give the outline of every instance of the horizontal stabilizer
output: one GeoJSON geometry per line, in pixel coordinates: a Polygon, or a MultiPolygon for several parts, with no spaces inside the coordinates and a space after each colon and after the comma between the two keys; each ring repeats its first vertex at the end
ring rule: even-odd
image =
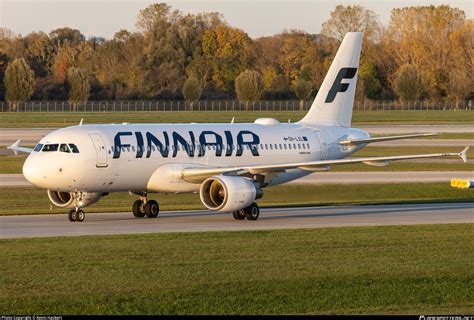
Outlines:
{"type": "Polygon", "coordinates": [[[439,135],[439,133],[425,133],[423,134],[418,134],[404,135],[394,136],[378,137],[365,139],[351,140],[345,140],[338,142],[342,145],[350,145],[365,144],[378,142],[396,140],[408,139],[410,138],[423,137],[439,135]]]}

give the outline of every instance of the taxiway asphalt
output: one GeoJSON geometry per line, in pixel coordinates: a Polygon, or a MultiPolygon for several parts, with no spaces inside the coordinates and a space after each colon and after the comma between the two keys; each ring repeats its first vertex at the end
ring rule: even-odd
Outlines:
{"type": "Polygon", "coordinates": [[[469,203],[436,203],[418,204],[345,206],[285,208],[261,208],[260,217],[257,221],[241,220],[234,220],[231,214],[206,211],[189,211],[163,212],[156,218],[134,218],[131,212],[111,213],[96,213],[86,214],[85,222],[69,222],[65,214],[13,216],[0,216],[0,238],[18,238],[94,235],[161,233],[184,232],[228,231],[334,227],[353,226],[409,225],[420,224],[474,223],[474,202],[469,203]]]}

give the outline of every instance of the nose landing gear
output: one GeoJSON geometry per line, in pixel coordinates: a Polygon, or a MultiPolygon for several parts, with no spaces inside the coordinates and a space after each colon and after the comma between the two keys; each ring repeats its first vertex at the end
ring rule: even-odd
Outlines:
{"type": "Polygon", "coordinates": [[[85,214],[83,210],[78,208],[74,209],[72,209],[68,211],[68,217],[69,221],[74,222],[83,222],[85,218],[85,214]]]}

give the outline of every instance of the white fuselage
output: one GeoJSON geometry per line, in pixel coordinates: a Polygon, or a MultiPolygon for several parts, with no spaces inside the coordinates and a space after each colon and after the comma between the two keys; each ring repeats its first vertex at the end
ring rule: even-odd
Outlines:
{"type": "MultiPolygon", "coordinates": [[[[339,141],[347,139],[362,139],[370,136],[363,130],[333,126],[279,123],[272,119],[260,119],[253,123],[231,124],[132,124],[88,125],[75,126],[57,130],[44,137],[39,143],[43,145],[60,144],[73,144],[77,146],[78,153],[59,151],[33,151],[25,162],[23,170],[25,177],[32,183],[40,187],[57,191],[113,192],[118,191],[147,192],[194,192],[199,190],[200,185],[182,180],[181,172],[185,167],[208,166],[239,166],[265,164],[272,164],[344,158],[362,147],[349,147],[340,145],[339,141]]],[[[278,184],[299,178],[310,173],[299,169],[293,169],[275,176],[266,182],[265,186],[278,184]]]]}

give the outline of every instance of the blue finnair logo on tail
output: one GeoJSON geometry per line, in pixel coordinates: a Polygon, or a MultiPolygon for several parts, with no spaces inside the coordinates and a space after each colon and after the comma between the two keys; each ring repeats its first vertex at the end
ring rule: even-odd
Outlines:
{"type": "Polygon", "coordinates": [[[180,134],[174,131],[170,133],[162,131],[159,138],[150,132],[117,132],[114,138],[113,159],[119,159],[123,150],[133,146],[136,151],[135,158],[141,158],[143,157],[150,158],[153,152],[160,152],[162,157],[168,157],[172,151],[171,157],[176,157],[179,151],[184,151],[190,157],[203,157],[207,151],[213,151],[217,157],[224,156],[228,157],[233,155],[235,150],[235,156],[241,156],[246,148],[254,156],[260,156],[257,147],[260,143],[260,139],[258,135],[248,130],[241,130],[234,138],[230,131],[225,131],[223,136],[213,131],[201,131],[197,137],[193,131],[188,131],[188,136],[184,137],[180,134]],[[128,143],[122,142],[124,140],[130,142],[128,143]]]}
{"type": "Polygon", "coordinates": [[[344,79],[351,79],[356,75],[357,69],[358,68],[341,68],[337,74],[333,84],[325,100],[325,103],[329,103],[333,102],[338,92],[346,92],[350,84],[346,83],[342,83],[343,78],[344,79]]]}

